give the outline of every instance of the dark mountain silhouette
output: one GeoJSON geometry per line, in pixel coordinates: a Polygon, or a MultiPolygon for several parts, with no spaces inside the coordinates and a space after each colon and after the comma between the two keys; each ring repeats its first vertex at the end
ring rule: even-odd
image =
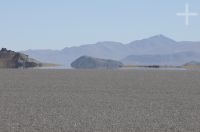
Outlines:
{"type": "Polygon", "coordinates": [[[122,67],[123,65],[122,63],[117,61],[105,59],[96,58],[87,56],[82,56],[80,57],[73,62],[72,62],[71,66],[74,68],[79,69],[113,69],[122,67]]]}

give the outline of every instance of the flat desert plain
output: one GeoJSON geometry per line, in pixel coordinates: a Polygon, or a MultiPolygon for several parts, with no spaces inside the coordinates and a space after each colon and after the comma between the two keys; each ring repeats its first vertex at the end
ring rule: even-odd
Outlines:
{"type": "Polygon", "coordinates": [[[23,70],[1,69],[0,72],[0,132],[96,132],[151,132],[161,132],[165,131],[170,132],[200,132],[200,71],[180,71],[158,70],[71,70],[59,70],[35,69],[23,70]]]}

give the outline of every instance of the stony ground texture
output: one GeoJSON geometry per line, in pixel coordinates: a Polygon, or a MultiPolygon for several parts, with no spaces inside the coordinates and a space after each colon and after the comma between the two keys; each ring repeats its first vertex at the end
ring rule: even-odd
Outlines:
{"type": "Polygon", "coordinates": [[[187,132],[200,132],[200,71],[172,71],[144,70],[104,70],[92,71],[86,70],[84,71],[78,70],[16,70],[2,69],[0,72],[0,132],[96,132],[132,132],[164,132],[187,132]]]}

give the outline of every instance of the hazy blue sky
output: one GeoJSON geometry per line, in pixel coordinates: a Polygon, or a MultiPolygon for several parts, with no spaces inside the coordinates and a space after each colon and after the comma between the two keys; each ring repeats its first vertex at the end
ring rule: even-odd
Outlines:
{"type": "Polygon", "coordinates": [[[0,46],[15,50],[34,49],[61,49],[67,47],[84,44],[95,43],[98,41],[117,41],[127,43],[134,40],[152,36],[158,34],[163,34],[177,40],[200,40],[200,0],[123,0],[0,0],[0,46]],[[185,26],[185,18],[176,16],[176,12],[184,12],[185,8],[185,3],[189,3],[189,11],[199,13],[198,17],[190,17],[189,26],[185,26]]]}

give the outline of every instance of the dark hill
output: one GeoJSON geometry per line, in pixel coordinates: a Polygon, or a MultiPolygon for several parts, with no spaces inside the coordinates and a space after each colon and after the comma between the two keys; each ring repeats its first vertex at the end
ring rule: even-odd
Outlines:
{"type": "Polygon", "coordinates": [[[114,60],[103,59],[90,57],[88,56],[81,56],[81,57],[77,59],[73,62],[71,64],[72,67],[76,69],[113,69],[122,67],[123,65],[122,63],[114,60]]]}

